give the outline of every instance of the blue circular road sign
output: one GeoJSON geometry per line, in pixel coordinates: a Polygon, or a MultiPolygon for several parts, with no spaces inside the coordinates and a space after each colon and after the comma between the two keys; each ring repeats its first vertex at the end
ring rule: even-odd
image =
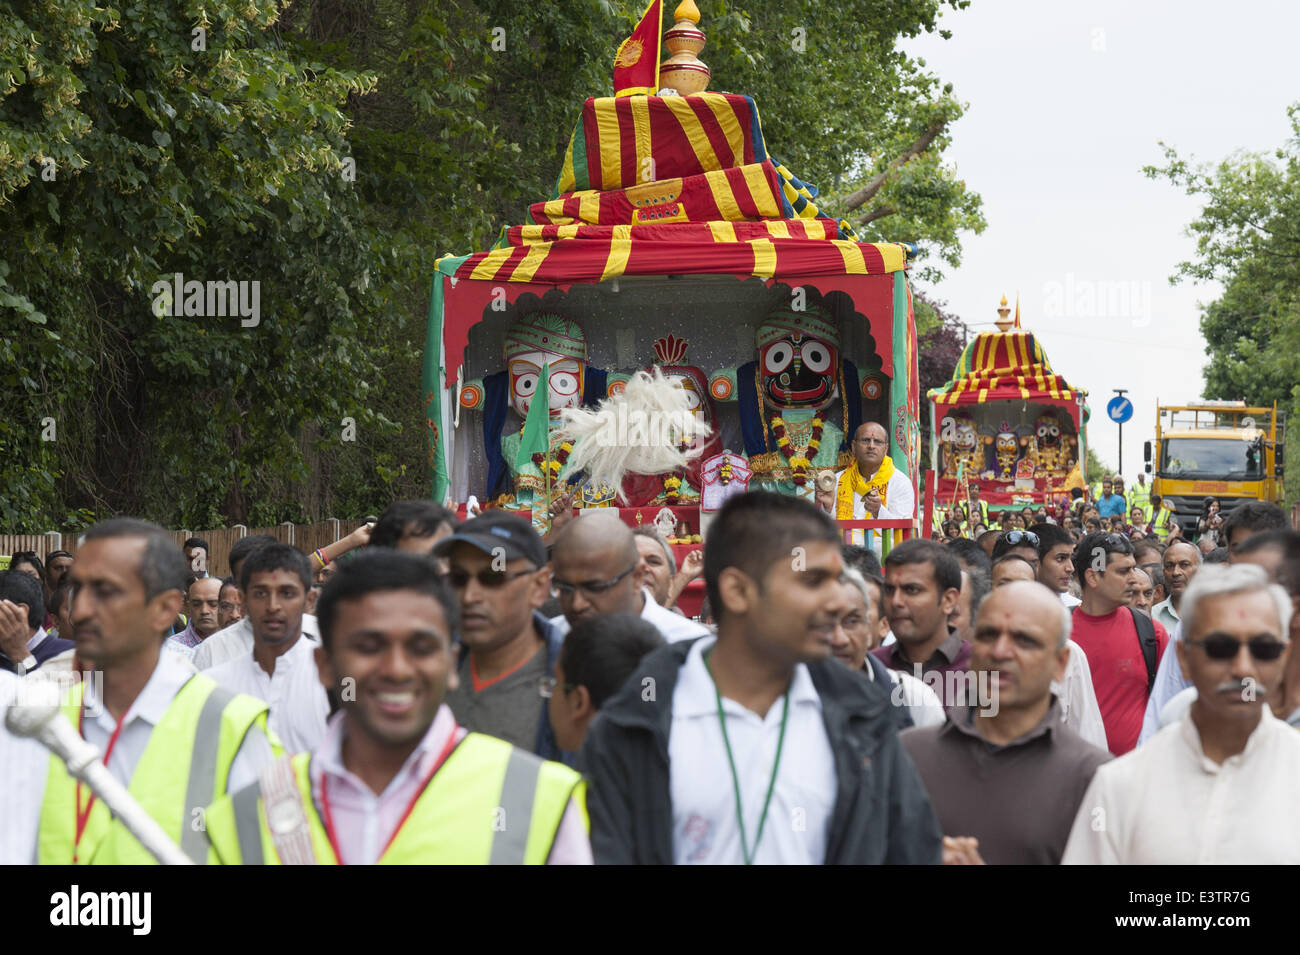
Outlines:
{"type": "Polygon", "coordinates": [[[1109,419],[1121,424],[1131,420],[1133,413],[1133,403],[1124,396],[1115,396],[1108,403],[1106,409],[1109,419]]]}

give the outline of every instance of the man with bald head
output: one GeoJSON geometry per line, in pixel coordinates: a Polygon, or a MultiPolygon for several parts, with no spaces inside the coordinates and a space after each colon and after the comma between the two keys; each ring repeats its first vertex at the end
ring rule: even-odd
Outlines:
{"type": "Polygon", "coordinates": [[[995,589],[980,604],[975,623],[970,670],[978,675],[981,699],[970,704],[950,707],[945,725],[907,730],[899,737],[917,767],[945,833],[945,862],[952,864],[1058,864],[1061,858],[1076,814],[1096,769],[1110,758],[1107,752],[1087,742],[1062,721],[1059,702],[1053,692],[1053,682],[1063,680],[1069,659],[1070,614],[1053,591],[1033,580],[1012,580],[995,589]]]}
{"type": "MultiPolygon", "coordinates": [[[[910,481],[902,471],[895,468],[889,453],[889,435],[879,423],[865,421],[855,432],[850,446],[855,462],[839,474],[837,479],[835,517],[840,520],[895,519],[911,519],[915,510],[915,494],[910,481]]],[[[854,532],[854,543],[863,543],[864,533],[859,530],[854,532]]]]}
{"type": "Polygon", "coordinates": [[[705,635],[709,632],[706,628],[661,606],[649,590],[641,586],[637,572],[640,556],[633,533],[611,509],[593,509],[567,524],[557,536],[551,551],[552,585],[559,595],[563,613],[548,621],[557,634],[563,635],[584,620],[597,616],[620,613],[635,614],[655,626],[668,643],[705,635]]]}

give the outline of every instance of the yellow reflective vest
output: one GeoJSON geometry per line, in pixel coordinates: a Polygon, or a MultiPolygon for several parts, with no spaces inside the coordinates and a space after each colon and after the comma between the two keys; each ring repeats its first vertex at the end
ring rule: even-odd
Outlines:
{"type": "MultiPolygon", "coordinates": [[[[545,864],[570,799],[576,803],[586,826],[585,784],[577,772],[558,763],[543,760],[500,739],[471,732],[462,739],[419,796],[407,819],[378,860],[379,864],[545,864]]],[[[302,862],[335,865],[340,864],[311,792],[310,753],[302,753],[289,760],[295,792],[290,792],[287,807],[280,798],[269,803],[263,788],[270,789],[275,767],[268,768],[259,782],[214,803],[206,812],[207,835],[217,860],[223,864],[283,864],[278,846],[290,839],[302,862]]]]}
{"type": "MultiPolygon", "coordinates": [[[[214,798],[225,793],[231,765],[250,728],[257,724],[266,733],[268,704],[253,697],[231,693],[201,674],[195,674],[182,687],[153,731],[126,789],[196,864],[208,861],[208,844],[203,832],[203,810],[214,798]]],[[[37,843],[39,864],[71,864],[75,861],[80,864],[154,864],[156,860],[119,819],[113,817],[101,799],[95,799],[79,844],[76,839],[77,782],[59,757],[51,755],[37,843]]],[[[80,717],[84,683],[75,684],[63,706],[64,716],[76,727],[80,717]]],[[[89,787],[81,785],[82,808],[90,799],[89,787]]],[[[274,753],[280,754],[273,736],[268,734],[274,753]]]]}
{"type": "Polygon", "coordinates": [[[1162,542],[1166,540],[1171,532],[1171,528],[1167,526],[1167,522],[1173,512],[1162,503],[1160,510],[1156,515],[1152,523],[1158,539],[1162,542]]]}

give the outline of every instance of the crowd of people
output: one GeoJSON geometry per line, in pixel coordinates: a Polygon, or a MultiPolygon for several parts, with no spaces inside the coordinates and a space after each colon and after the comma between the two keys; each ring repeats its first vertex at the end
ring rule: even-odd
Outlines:
{"type": "MultiPolygon", "coordinates": [[[[1283,807],[1300,792],[1300,659],[1288,652],[1300,586],[1300,539],[1277,506],[1254,501],[1208,512],[1195,533],[1183,533],[1155,494],[1142,501],[1113,476],[1062,511],[990,509],[974,484],[935,535],[882,548],[873,536],[851,545],[827,511],[797,498],[757,491],[735,497],[714,517],[704,547],[681,560],[654,528],[628,528],[612,510],[561,513],[545,538],[522,516],[492,509],[466,520],[430,501],[395,502],[377,521],[310,555],[268,537],[245,536],[228,552],[229,578],[208,576],[208,543],[193,537],[181,548],[157,525],[121,517],[90,527],[74,554],[18,555],[0,578],[0,708],[31,706],[40,689],[59,688],[64,713],[138,803],[195,863],[1017,863],[1300,862],[1300,826],[1283,807]],[[693,620],[676,607],[685,588],[702,576],[707,608],[693,620]]],[[[126,823],[38,742],[0,730],[0,862],[133,863],[152,859],[126,823]]]]}

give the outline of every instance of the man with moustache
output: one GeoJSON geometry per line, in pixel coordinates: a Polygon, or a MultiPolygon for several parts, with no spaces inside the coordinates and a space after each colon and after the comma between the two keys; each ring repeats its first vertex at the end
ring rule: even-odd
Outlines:
{"type": "Polygon", "coordinates": [[[337,692],[348,679],[355,693],[345,694],[323,742],[311,752],[275,763],[253,784],[214,804],[207,812],[207,833],[218,861],[227,864],[580,864],[592,861],[583,811],[583,783],[572,769],[540,759],[504,741],[461,728],[443,700],[457,679],[452,643],[457,624],[456,603],[430,558],[374,547],[346,564],[326,585],[318,603],[322,645],[314,651],[321,685],[337,692]]]}
{"type": "Polygon", "coordinates": [[[707,595],[718,622],[718,635],[674,643],[650,654],[618,693],[606,702],[587,734],[581,757],[589,775],[593,850],[598,864],[738,864],[937,863],[941,859],[939,829],[914,769],[899,745],[888,692],[830,658],[835,624],[847,606],[840,580],[843,568],[840,527],[825,512],[795,497],[752,491],[729,500],[712,522],[704,556],[707,595]]]}
{"type": "Polygon", "coordinates": [[[227,689],[263,700],[270,705],[270,727],[290,754],[312,750],[323,740],[330,703],[316,676],[312,652],[316,644],[304,637],[302,625],[310,582],[310,566],[306,557],[293,546],[276,542],[255,550],[241,565],[241,584],[254,641],[251,652],[205,671],[210,678],[227,689]]]}
{"type": "Polygon", "coordinates": [[[1186,718],[1166,727],[1139,749],[1099,768],[1081,805],[1062,862],[1069,864],[1295,864],[1300,861],[1300,817],[1293,811],[1300,794],[1300,735],[1271,713],[1269,701],[1276,697],[1290,649],[1289,625],[1293,610],[1291,598],[1257,566],[1203,567],[1183,595],[1181,608],[1184,639],[1175,644],[1180,663],[1198,692],[1186,718]]]}
{"type": "MultiPolygon", "coordinates": [[[[180,609],[186,574],[184,556],[166,531],[153,523],[118,517],[87,529],[69,577],[73,584],[71,615],[78,659],[98,676],[75,686],[64,702],[64,715],[86,740],[101,750],[107,769],[195,863],[207,860],[208,844],[194,821],[212,799],[249,783],[278,754],[266,732],[266,703],[225,691],[174,654],[162,652],[163,639],[180,609]]],[[[0,765],[13,785],[0,786],[0,862],[56,864],[152,864],[153,857],[108,809],[69,774],[62,761],[33,740],[17,739],[0,730],[0,765]]]]}

